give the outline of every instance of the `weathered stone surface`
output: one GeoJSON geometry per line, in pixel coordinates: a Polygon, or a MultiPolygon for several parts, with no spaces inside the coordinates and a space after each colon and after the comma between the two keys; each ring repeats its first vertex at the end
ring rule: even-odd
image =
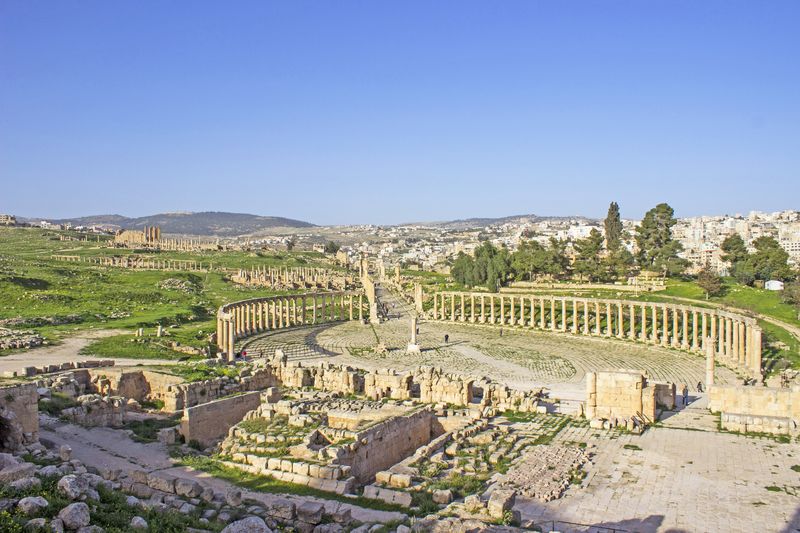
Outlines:
{"type": "Polygon", "coordinates": [[[147,484],[150,488],[164,492],[171,493],[175,493],[175,477],[168,474],[157,472],[148,474],[147,479],[147,484]]]}
{"type": "Polygon", "coordinates": [[[238,507],[241,503],[242,499],[242,495],[240,490],[234,488],[229,490],[226,494],[225,499],[227,504],[232,507],[238,507]]]}
{"type": "Polygon", "coordinates": [[[297,518],[302,521],[311,524],[318,524],[322,521],[324,510],[325,509],[323,504],[315,502],[307,501],[296,507],[297,518]]]}
{"type": "Polygon", "coordinates": [[[77,500],[86,492],[89,487],[88,482],[83,477],[70,474],[65,476],[60,479],[57,485],[58,491],[71,500],[77,500]]]}
{"type": "Polygon", "coordinates": [[[139,516],[135,516],[131,519],[130,526],[133,529],[147,529],[148,525],[147,521],[143,518],[139,516]]]}
{"type": "Polygon", "coordinates": [[[175,493],[180,496],[185,496],[191,498],[199,497],[203,492],[203,488],[201,484],[193,480],[179,478],[175,480],[175,493]]]}
{"type": "Polygon", "coordinates": [[[491,495],[487,505],[488,512],[492,518],[503,518],[504,513],[512,508],[515,502],[515,492],[512,490],[494,490],[491,495]]]}
{"type": "Polygon", "coordinates": [[[61,510],[58,515],[59,519],[61,519],[66,529],[77,529],[89,525],[90,521],[90,513],[88,505],[82,502],[77,502],[69,505],[61,510]]]}
{"type": "Polygon", "coordinates": [[[36,514],[44,509],[49,505],[46,499],[40,496],[31,496],[23,498],[18,502],[17,507],[20,512],[28,516],[36,514]]]}
{"type": "Polygon", "coordinates": [[[272,531],[260,517],[249,517],[244,519],[231,523],[222,530],[222,533],[272,533],[272,531]]]}
{"type": "Polygon", "coordinates": [[[453,497],[452,492],[448,489],[444,490],[435,490],[432,495],[433,501],[438,504],[448,504],[453,501],[453,497]]]}

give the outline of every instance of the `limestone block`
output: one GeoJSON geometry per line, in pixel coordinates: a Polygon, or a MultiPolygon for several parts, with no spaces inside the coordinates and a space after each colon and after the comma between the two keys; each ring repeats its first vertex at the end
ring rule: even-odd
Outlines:
{"type": "Polygon", "coordinates": [[[175,477],[161,472],[149,473],[147,477],[147,484],[150,488],[164,492],[171,493],[175,493],[175,477]]]}
{"type": "Polygon", "coordinates": [[[487,505],[487,508],[490,516],[494,518],[502,518],[505,512],[511,509],[515,502],[515,492],[512,490],[494,490],[491,495],[487,505]]]}

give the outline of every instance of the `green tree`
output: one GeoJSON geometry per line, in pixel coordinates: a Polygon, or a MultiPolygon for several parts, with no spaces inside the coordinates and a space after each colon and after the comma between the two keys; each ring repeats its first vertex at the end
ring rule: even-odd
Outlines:
{"type": "Polygon", "coordinates": [[[639,249],[637,258],[642,268],[662,272],[668,276],[679,275],[684,271],[688,262],[677,255],[682,251],[682,246],[672,238],[672,227],[678,222],[674,217],[674,211],[667,203],[661,203],[646,213],[641,223],[636,229],[636,241],[639,249]]]}
{"type": "Polygon", "coordinates": [[[545,273],[557,279],[562,279],[567,277],[569,273],[570,260],[566,251],[568,243],[566,240],[562,240],[551,237],[548,246],[548,258],[545,273]]]}
{"type": "Polygon", "coordinates": [[[476,248],[474,256],[470,257],[462,252],[458,255],[451,269],[451,274],[455,280],[467,286],[485,285],[491,292],[496,292],[499,285],[506,282],[511,271],[511,256],[506,247],[496,248],[489,242],[485,242],[476,248]]]}
{"type": "Polygon", "coordinates": [[[634,257],[623,245],[617,249],[609,252],[603,260],[605,270],[609,278],[615,280],[626,279],[633,273],[634,265],[634,257]]]}
{"type": "Polygon", "coordinates": [[[747,262],[751,265],[756,279],[767,281],[771,279],[784,280],[788,280],[794,278],[794,273],[788,264],[789,254],[783,249],[775,238],[764,236],[752,241],[756,251],[748,256],[747,262]]]}
{"type": "Polygon", "coordinates": [[[548,249],[537,241],[523,241],[515,252],[511,256],[511,263],[512,269],[518,279],[526,278],[532,281],[538,276],[548,272],[548,264],[550,260],[550,255],[548,249]]]}
{"type": "Polygon", "coordinates": [[[724,253],[721,258],[722,260],[730,263],[732,267],[748,259],[748,251],[745,242],[739,234],[732,234],[725,238],[720,247],[724,253]]]}
{"type": "Polygon", "coordinates": [[[712,270],[707,263],[697,275],[697,283],[706,292],[706,299],[712,296],[716,296],[722,293],[723,289],[722,279],[712,270]]]}
{"type": "Polygon", "coordinates": [[[334,254],[339,251],[341,247],[339,244],[333,241],[327,241],[324,246],[324,252],[328,254],[334,254]]]}
{"type": "Polygon", "coordinates": [[[603,247],[603,236],[598,230],[592,229],[588,237],[576,241],[573,246],[575,250],[575,260],[573,264],[573,271],[583,279],[584,277],[591,281],[597,281],[605,278],[603,262],[601,255],[603,247]]]}
{"type": "Polygon", "coordinates": [[[611,202],[604,224],[606,248],[609,252],[613,252],[617,250],[621,247],[622,243],[623,224],[622,223],[618,204],[615,202],[611,202]]]}
{"type": "Polygon", "coordinates": [[[294,248],[297,242],[297,238],[293,236],[286,243],[287,251],[292,251],[294,248]]]}

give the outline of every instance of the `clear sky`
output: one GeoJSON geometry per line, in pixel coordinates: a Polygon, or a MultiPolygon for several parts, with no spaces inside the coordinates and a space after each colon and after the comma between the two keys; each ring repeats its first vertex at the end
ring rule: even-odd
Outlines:
{"type": "Polygon", "coordinates": [[[0,211],[25,216],[66,217],[106,213],[138,216],[160,212],[215,210],[286,216],[320,224],[381,223],[519,214],[604,216],[609,201],[618,200],[624,217],[637,218],[656,203],[667,200],[680,216],[800,208],[800,3],[796,1],[479,1],[146,1],[56,1],[0,0],[0,211]]]}

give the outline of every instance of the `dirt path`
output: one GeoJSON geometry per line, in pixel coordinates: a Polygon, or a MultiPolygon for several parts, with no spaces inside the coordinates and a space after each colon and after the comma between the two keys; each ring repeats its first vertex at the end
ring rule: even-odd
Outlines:
{"type": "MultiPolygon", "coordinates": [[[[169,456],[166,446],[159,443],[139,443],[131,440],[126,431],[107,428],[87,428],[58,421],[48,417],[41,417],[40,439],[49,446],[57,447],[67,443],[72,449],[72,456],[87,465],[106,468],[119,469],[125,472],[134,469],[141,469],[149,472],[164,471],[178,478],[195,479],[223,494],[235,487],[231,483],[214,477],[204,472],[181,466],[175,466],[169,456]]],[[[340,502],[285,494],[276,494],[257,492],[241,489],[244,498],[255,500],[266,506],[278,499],[289,499],[298,504],[308,501],[315,501],[324,504],[328,513],[333,513],[340,508],[349,509],[353,518],[362,522],[383,523],[406,518],[402,513],[374,510],[340,502]]]]}
{"type": "MultiPolygon", "coordinates": [[[[126,333],[125,330],[106,330],[84,331],[72,337],[65,338],[58,345],[44,346],[0,357],[0,373],[10,371],[20,371],[27,366],[41,366],[90,359],[94,357],[80,354],[80,350],[96,339],[126,333]]],[[[145,360],[137,359],[114,358],[116,366],[134,366],[142,364],[171,364],[175,361],[150,359],[145,360]]]]}

